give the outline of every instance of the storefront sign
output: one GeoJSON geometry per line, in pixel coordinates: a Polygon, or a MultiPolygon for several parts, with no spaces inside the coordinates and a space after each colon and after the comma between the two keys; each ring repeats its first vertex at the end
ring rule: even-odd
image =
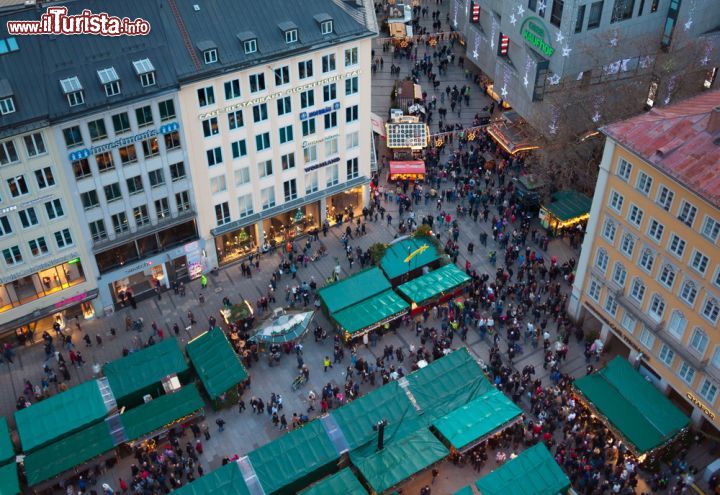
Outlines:
{"type": "Polygon", "coordinates": [[[313,164],[310,165],[305,167],[305,172],[307,172],[321,168],[326,166],[340,161],[340,157],[338,156],[319,163],[313,164]]]}
{"type": "MultiPolygon", "coordinates": [[[[39,264],[33,265],[21,271],[5,276],[0,277],[0,284],[2,284],[10,282],[36,272],[42,271],[67,262],[67,257],[49,260],[39,264]]],[[[71,259],[80,257],[77,253],[72,253],[69,255],[71,259]]]]}
{"type": "Polygon", "coordinates": [[[70,161],[74,161],[85,158],[95,154],[107,151],[147,139],[155,136],[168,134],[179,129],[180,125],[176,122],[172,122],[161,126],[157,129],[153,129],[125,138],[120,138],[108,143],[101,145],[83,149],[72,152],[68,155],[70,161]]]}
{"type": "Polygon", "coordinates": [[[201,114],[197,117],[200,121],[224,113],[228,113],[246,107],[266,102],[288,95],[304,91],[311,88],[352,77],[359,76],[362,72],[360,69],[353,71],[320,80],[300,86],[277,92],[268,95],[221,108],[213,111],[201,114]]]}
{"type": "Polygon", "coordinates": [[[302,148],[304,149],[314,144],[315,144],[331,140],[339,137],[338,133],[328,136],[312,140],[306,140],[302,142],[302,148]]]}
{"type": "Polygon", "coordinates": [[[61,308],[61,307],[85,300],[87,296],[86,292],[74,296],[55,303],[54,306],[56,308],[61,308]]]}
{"type": "Polygon", "coordinates": [[[151,260],[149,260],[144,262],[136,264],[124,269],[122,273],[130,274],[137,271],[143,270],[153,265],[155,263],[151,260]]]}
{"type": "Polygon", "coordinates": [[[697,398],[692,394],[687,392],[686,396],[690,402],[694,405],[699,409],[712,420],[715,420],[715,414],[697,398]]]}
{"type": "Polygon", "coordinates": [[[552,56],[555,50],[550,43],[550,36],[543,22],[537,17],[528,17],[523,23],[520,30],[523,37],[527,43],[536,48],[545,56],[548,57],[552,56]]]}
{"type": "Polygon", "coordinates": [[[299,116],[300,120],[303,121],[316,116],[326,114],[331,112],[340,108],[340,102],[334,102],[332,106],[328,106],[314,111],[308,112],[301,112],[299,116]]]}

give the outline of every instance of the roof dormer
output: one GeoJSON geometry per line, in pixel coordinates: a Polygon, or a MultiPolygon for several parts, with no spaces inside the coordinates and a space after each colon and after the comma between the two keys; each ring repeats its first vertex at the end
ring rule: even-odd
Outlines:
{"type": "Polygon", "coordinates": [[[218,50],[217,46],[215,42],[210,40],[203,41],[199,41],[196,46],[203,56],[203,60],[206,65],[212,64],[218,62],[218,50]]]}
{"type": "Polygon", "coordinates": [[[144,87],[154,86],[156,84],[155,69],[151,61],[147,58],[138,60],[132,62],[135,71],[141,82],[141,85],[144,87]]]}
{"type": "Polygon", "coordinates": [[[65,94],[69,104],[72,107],[80,105],[84,103],[84,93],[83,88],[77,76],[73,76],[59,81],[63,92],[65,94]]]}
{"type": "Polygon", "coordinates": [[[322,36],[333,34],[334,30],[334,25],[332,17],[326,13],[321,13],[314,16],[315,21],[319,24],[322,36]]]}
{"type": "Polygon", "coordinates": [[[297,25],[293,22],[289,21],[285,21],[277,25],[284,34],[286,44],[290,44],[298,42],[298,29],[297,25]]]}
{"type": "Polygon", "coordinates": [[[239,39],[241,43],[243,48],[243,52],[248,55],[258,52],[257,36],[254,32],[250,31],[245,31],[237,34],[237,38],[239,39]]]}
{"type": "Polygon", "coordinates": [[[111,97],[120,94],[120,86],[119,77],[114,67],[111,67],[103,69],[97,71],[100,82],[104,87],[106,96],[111,97]]]}
{"type": "Polygon", "coordinates": [[[15,112],[16,110],[14,99],[14,92],[8,79],[2,78],[0,81],[0,115],[5,115],[10,114],[15,112]]]}

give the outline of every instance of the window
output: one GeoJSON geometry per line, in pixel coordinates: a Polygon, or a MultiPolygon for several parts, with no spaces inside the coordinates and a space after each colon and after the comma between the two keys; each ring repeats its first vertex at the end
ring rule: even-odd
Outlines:
{"type": "Polygon", "coordinates": [[[651,299],[649,308],[648,308],[650,316],[656,320],[661,322],[662,318],[666,304],[663,298],[657,294],[654,294],[651,299]]]}
{"type": "Polygon", "coordinates": [[[18,176],[8,179],[7,182],[10,193],[13,198],[19,197],[25,195],[29,193],[29,189],[27,185],[26,181],[23,175],[18,175],[18,176]]]}
{"type": "Polygon", "coordinates": [[[346,160],[346,166],[347,180],[359,177],[359,172],[358,157],[346,160]]]}
{"type": "Polygon", "coordinates": [[[130,131],[131,128],[128,114],[127,112],[123,112],[112,116],[113,127],[115,134],[120,134],[125,132],[130,131]]]}
{"type": "Polygon", "coordinates": [[[636,189],[643,194],[647,196],[649,193],[652,186],[652,178],[644,172],[640,171],[637,180],[636,185],[636,189]]]}
{"type": "Polygon", "coordinates": [[[658,354],[658,358],[667,366],[671,367],[675,356],[675,353],[667,344],[663,343],[658,354]]]}
{"type": "Polygon", "coordinates": [[[674,268],[669,264],[665,264],[662,268],[659,275],[658,279],[666,288],[671,289],[674,283],[676,276],[676,272],[674,268]]]}
{"type": "Polygon", "coordinates": [[[673,311],[668,322],[668,332],[674,337],[679,340],[682,340],[683,335],[687,325],[687,320],[682,313],[676,310],[677,311],[673,311]]]}
{"type": "Polygon", "coordinates": [[[339,184],[338,164],[332,164],[326,168],[326,186],[329,187],[339,184]]]}
{"type": "Polygon", "coordinates": [[[598,281],[593,278],[590,281],[587,292],[589,297],[599,303],[602,287],[598,281]]]}
{"type": "Polygon", "coordinates": [[[655,256],[653,251],[648,248],[644,248],[641,254],[638,261],[639,266],[643,268],[647,273],[651,272],[654,264],[655,256]]]}
{"type": "Polygon", "coordinates": [[[178,131],[174,131],[164,135],[164,137],[166,152],[174,149],[180,148],[181,144],[180,139],[180,135],[178,131]]]}
{"type": "Polygon", "coordinates": [[[239,217],[241,218],[246,217],[253,214],[254,210],[252,198],[252,194],[246,194],[238,197],[239,211],[239,217]]]}
{"type": "Polygon", "coordinates": [[[686,241],[682,239],[678,236],[676,234],[672,234],[668,246],[668,250],[675,255],[680,258],[683,256],[686,245],[686,241]]]}
{"type": "Polygon", "coordinates": [[[612,294],[607,294],[606,300],[604,308],[607,313],[614,317],[617,315],[618,304],[615,298],[612,294]]]}
{"type": "Polygon", "coordinates": [[[329,129],[337,127],[337,113],[338,112],[335,111],[328,113],[323,116],[324,120],[324,129],[329,129]]]}
{"type": "Polygon", "coordinates": [[[210,178],[210,188],[211,194],[215,194],[223,192],[227,190],[226,178],[224,174],[219,176],[210,178]]]}
{"type": "Polygon", "coordinates": [[[678,219],[684,223],[689,227],[692,227],[695,218],[697,213],[697,208],[693,205],[688,202],[683,200],[680,207],[678,215],[678,219]]]}
{"type": "Polygon", "coordinates": [[[358,116],[358,105],[352,105],[354,106],[347,107],[346,110],[346,123],[349,123],[357,121],[359,117],[358,116]]]}
{"type": "Polygon", "coordinates": [[[121,190],[119,184],[120,183],[115,183],[104,186],[104,191],[106,198],[106,202],[110,203],[111,202],[118,200],[122,198],[121,190]]]}
{"type": "Polygon", "coordinates": [[[575,33],[579,33],[582,31],[584,20],[586,7],[585,5],[581,5],[578,9],[574,31],[575,33]]]}
{"type": "Polygon", "coordinates": [[[303,151],[304,162],[306,163],[311,162],[317,160],[317,146],[314,144],[304,148],[303,151]]]}
{"type": "Polygon", "coordinates": [[[623,196],[616,191],[612,190],[610,194],[608,205],[609,207],[618,213],[621,213],[622,208],[624,200],[623,196]]]}
{"type": "Polygon", "coordinates": [[[689,347],[693,350],[702,358],[706,352],[709,342],[709,338],[707,334],[702,330],[698,328],[695,328],[691,336],[689,343],[689,347]]]}
{"type": "Polygon", "coordinates": [[[258,176],[261,178],[269,176],[273,174],[272,160],[266,160],[258,163],[258,176]]]}
{"type": "Polygon", "coordinates": [[[179,212],[187,211],[190,210],[191,204],[190,205],[189,192],[187,191],[183,191],[175,194],[175,199],[177,206],[179,212]]]}
{"type": "Polygon", "coordinates": [[[11,234],[13,231],[12,227],[9,220],[7,216],[4,216],[0,217],[0,236],[11,234]]]}
{"type": "Polygon", "coordinates": [[[664,225],[660,224],[657,220],[653,219],[649,222],[648,231],[648,236],[654,240],[659,243],[662,238],[664,230],[664,225]]]}
{"type": "Polygon", "coordinates": [[[551,12],[550,23],[558,27],[562,26],[561,25],[564,2],[563,0],[553,0],[553,3],[551,12]]]}
{"type": "Polygon", "coordinates": [[[171,178],[173,182],[184,179],[186,177],[186,173],[184,165],[184,162],[178,162],[170,165],[169,166],[171,178]]]}
{"type": "Polygon", "coordinates": [[[143,191],[144,187],[142,182],[142,178],[140,176],[137,176],[126,179],[128,190],[130,195],[137,194],[143,191]]]}
{"type": "Polygon", "coordinates": [[[121,212],[111,216],[111,220],[113,225],[114,232],[117,234],[120,234],[129,230],[129,225],[126,213],[125,212],[121,212]]]}
{"type": "Polygon", "coordinates": [[[316,132],[316,121],[315,117],[302,121],[302,134],[303,136],[307,136],[316,132]]]}
{"type": "Polygon", "coordinates": [[[23,140],[24,140],[28,156],[33,157],[47,153],[42,134],[38,132],[24,136],[23,140]]]}
{"type": "Polygon", "coordinates": [[[243,47],[245,55],[246,54],[251,54],[257,52],[257,40],[255,39],[251,39],[243,42],[243,47]]]}
{"type": "Polygon", "coordinates": [[[275,206],[275,194],[274,187],[270,186],[261,190],[261,206],[263,210],[270,208],[275,206]]]}
{"type": "Polygon", "coordinates": [[[154,201],[154,203],[156,214],[159,219],[168,218],[170,217],[170,212],[168,198],[162,198],[154,201]]]}
{"type": "MultiPolygon", "coordinates": [[[[83,138],[79,126],[72,126],[74,127],[67,128],[63,130],[63,134],[67,149],[84,144],[83,143],[83,138]]],[[[10,156],[6,149],[8,144],[11,146],[14,154],[14,146],[11,142],[0,143],[0,164],[5,164],[13,161],[17,161],[17,154],[15,154],[15,159],[7,162],[2,159],[4,155],[10,156]]]]}
{"type": "Polygon", "coordinates": [[[285,34],[285,38],[286,44],[294,43],[298,41],[298,30],[296,29],[290,29],[283,34],[285,34]]]}
{"type": "Polygon", "coordinates": [[[219,129],[217,117],[212,117],[202,121],[203,133],[204,137],[208,137],[219,134],[219,129]]]}
{"type": "Polygon", "coordinates": [[[94,189],[90,191],[84,192],[80,194],[81,201],[85,210],[91,209],[95,207],[99,206],[99,201],[97,193],[94,189]]]}
{"type": "Polygon", "coordinates": [[[222,151],[221,147],[217,147],[206,151],[207,161],[209,167],[219,164],[223,162],[222,155],[222,151]]]}
{"type": "Polygon", "coordinates": [[[159,107],[160,120],[164,122],[175,118],[176,114],[173,100],[169,99],[158,103],[158,109],[159,107]]]}
{"type": "Polygon", "coordinates": [[[240,81],[239,79],[233,79],[224,83],[225,100],[229,100],[237,98],[241,96],[241,92],[240,81]]]}
{"type": "Polygon", "coordinates": [[[294,153],[292,152],[281,156],[281,160],[282,168],[283,171],[295,168],[295,160],[294,153]]]}
{"type": "Polygon", "coordinates": [[[690,364],[685,361],[683,361],[678,371],[678,376],[686,382],[687,384],[692,385],[696,371],[690,364]]]}
{"type": "Polygon", "coordinates": [[[204,64],[209,64],[216,63],[218,60],[218,54],[217,49],[210,49],[208,50],[204,50],[203,53],[204,64]]]}
{"type": "Polygon", "coordinates": [[[275,80],[275,86],[281,86],[290,83],[290,75],[289,66],[284,66],[278,68],[274,70],[275,80]]]}
{"type": "Polygon", "coordinates": [[[707,378],[703,380],[703,381],[698,391],[699,395],[705,399],[710,405],[714,404],[718,391],[718,387],[707,378]]]}
{"type": "Polygon", "coordinates": [[[657,11],[659,3],[660,0],[652,0],[651,9],[650,8],[650,13],[653,13],[657,11]]]}
{"type": "Polygon", "coordinates": [[[74,175],[76,179],[81,179],[92,175],[92,172],[89,163],[88,159],[83,159],[72,162],[72,167],[74,175]]]}
{"type": "Polygon", "coordinates": [[[681,299],[682,299],[692,307],[696,300],[698,292],[697,288],[694,282],[690,281],[685,281],[681,288],[680,295],[681,299]]]}
{"type": "Polygon", "coordinates": [[[270,148],[270,136],[269,132],[264,132],[266,133],[259,134],[255,136],[256,142],[256,147],[257,151],[262,151],[266,149],[270,148]]]}
{"type": "Polygon", "coordinates": [[[121,163],[123,166],[132,164],[137,162],[136,146],[132,143],[131,145],[119,148],[118,151],[121,159],[121,163]]]}
{"type": "Polygon", "coordinates": [[[326,138],[325,143],[325,155],[326,157],[338,154],[338,136],[334,136],[331,138],[326,138]]]}
{"type": "Polygon", "coordinates": [[[641,224],[643,217],[643,212],[637,205],[631,204],[628,213],[628,221],[635,226],[639,228],[641,224]]]}
{"type": "Polygon", "coordinates": [[[143,87],[147,87],[155,85],[156,81],[155,77],[155,73],[156,72],[152,71],[151,72],[147,72],[142,74],[140,74],[140,80],[141,84],[143,87]]]}
{"type": "Polygon", "coordinates": [[[18,214],[21,224],[23,228],[29,228],[38,225],[39,221],[34,207],[30,207],[26,209],[19,211],[18,214]]]}
{"type": "Polygon", "coordinates": [[[626,281],[627,275],[627,271],[625,267],[620,263],[615,263],[613,270],[612,277],[613,282],[617,284],[620,287],[624,287],[626,281]]]}
{"type": "Polygon", "coordinates": [[[720,314],[720,304],[717,299],[710,297],[704,303],[702,311],[702,315],[707,319],[714,324],[718,322],[718,317],[720,314]]]}
{"type": "Polygon", "coordinates": [[[595,260],[595,266],[604,274],[608,265],[609,257],[607,251],[604,249],[600,248],[597,252],[595,260]]]}
{"type": "Polygon", "coordinates": [[[636,278],[632,281],[630,296],[636,301],[641,304],[644,298],[644,293],[645,295],[646,288],[642,281],[636,278]]]}
{"type": "Polygon", "coordinates": [[[3,254],[5,262],[8,266],[12,266],[17,264],[22,263],[23,260],[22,255],[18,246],[13,246],[9,248],[3,249],[3,254]]]}
{"type": "Polygon", "coordinates": [[[204,107],[209,105],[213,105],[215,102],[214,93],[214,89],[211,85],[210,87],[201,88],[197,90],[198,100],[200,107],[204,107]]]}
{"type": "Polygon", "coordinates": [[[350,133],[346,134],[346,148],[348,149],[352,149],[358,147],[359,147],[359,133],[357,131],[350,133]]]}
{"type": "Polygon", "coordinates": [[[291,100],[291,96],[285,96],[277,100],[277,110],[278,116],[281,116],[290,113],[292,109],[291,100]]]}
{"type": "Polygon", "coordinates": [[[150,223],[150,220],[147,207],[146,205],[141,205],[133,208],[133,215],[137,227],[141,227],[150,223]]]}
{"type": "Polygon", "coordinates": [[[145,158],[151,158],[160,154],[158,139],[156,137],[152,137],[141,142],[142,150],[143,148],[143,153],[145,158]]]}
{"type": "Polygon", "coordinates": [[[61,199],[55,199],[45,203],[46,212],[49,220],[53,220],[57,218],[60,218],[64,216],[64,212],[61,199]]]}
{"type": "Polygon", "coordinates": [[[635,244],[635,240],[634,236],[628,233],[624,233],[622,237],[620,248],[623,253],[629,257],[633,257],[632,256],[635,244]]]}
{"type": "Polygon", "coordinates": [[[323,21],[320,26],[321,28],[321,34],[324,35],[332,34],[333,30],[333,21],[331,20],[326,20],[328,21],[323,21]]]}
{"type": "Polygon", "coordinates": [[[242,140],[235,141],[231,143],[232,156],[233,160],[247,155],[247,149],[246,142],[243,138],[242,140]]]}
{"type": "Polygon", "coordinates": [[[601,22],[603,6],[604,1],[600,0],[592,3],[591,6],[588,21],[588,30],[597,28],[600,26],[601,22]]]}
{"type": "Polygon", "coordinates": [[[157,169],[148,172],[149,181],[152,188],[159,187],[165,183],[164,174],[162,169],[157,169]]]}
{"type": "Polygon", "coordinates": [[[337,89],[335,83],[331,83],[323,86],[323,101],[326,102],[331,101],[337,98],[337,89]]]}
{"type": "Polygon", "coordinates": [[[316,170],[305,174],[305,186],[306,194],[309,194],[318,191],[319,187],[318,182],[318,171],[316,170]]]}
{"type": "Polygon", "coordinates": [[[624,313],[621,321],[621,325],[628,333],[632,334],[634,331],[636,325],[636,321],[634,317],[632,317],[629,313],[625,312],[624,313]]]}
{"type": "Polygon", "coordinates": [[[235,185],[238,186],[249,183],[251,179],[250,178],[250,167],[244,167],[234,171],[235,185]]]}
{"type": "Polygon", "coordinates": [[[267,105],[266,103],[263,103],[253,106],[253,121],[256,123],[264,121],[268,119],[267,105]]]}
{"type": "Polygon", "coordinates": [[[334,53],[333,54],[329,54],[322,57],[322,72],[325,73],[337,70],[336,69],[336,57],[334,53]]]}
{"type": "Polygon", "coordinates": [[[699,251],[695,250],[691,259],[691,264],[690,262],[691,267],[699,273],[704,275],[707,270],[709,262],[709,258],[705,255],[699,251]]]}
{"type": "Polygon", "coordinates": [[[297,198],[297,194],[296,179],[291,179],[283,182],[283,187],[284,193],[284,197],[286,202],[293,200],[297,198]]]}
{"type": "Polygon", "coordinates": [[[256,73],[258,74],[253,74],[249,76],[250,85],[250,89],[251,93],[255,93],[266,89],[264,73],[256,73]]]}
{"type": "Polygon", "coordinates": [[[656,203],[660,206],[666,211],[670,211],[671,207],[674,197],[674,192],[663,185],[660,185],[657,192],[656,203]]]}
{"type": "Polygon", "coordinates": [[[230,131],[244,126],[244,119],[242,110],[236,110],[228,113],[228,124],[230,131]]]}
{"type": "Polygon", "coordinates": [[[138,124],[138,127],[142,128],[143,127],[152,126],[154,123],[153,115],[152,114],[152,110],[150,106],[145,106],[140,108],[136,109],[136,116],[138,124]]]}
{"type": "Polygon", "coordinates": [[[359,79],[356,75],[355,77],[347,78],[345,81],[345,96],[350,95],[357,94],[359,90],[359,79]]]}
{"type": "Polygon", "coordinates": [[[231,220],[230,212],[229,207],[229,202],[223,202],[223,203],[215,205],[215,212],[217,225],[220,226],[230,222],[231,220]]]}
{"type": "Polygon", "coordinates": [[[616,235],[617,227],[614,221],[608,218],[605,221],[602,234],[605,239],[611,243],[613,243],[616,235]]]}
{"type": "Polygon", "coordinates": [[[59,249],[71,246],[73,244],[73,240],[69,229],[66,228],[60,231],[54,233],[57,245],[59,249]]]}
{"type": "Polygon", "coordinates": [[[107,238],[107,234],[105,226],[103,220],[96,220],[88,224],[91,235],[91,239],[95,242],[102,240],[107,238]]]}
{"type": "Polygon", "coordinates": [[[356,47],[354,48],[346,49],[344,53],[345,67],[356,65],[358,64],[358,48],[356,47]]]}
{"type": "Polygon", "coordinates": [[[95,155],[95,157],[99,172],[105,172],[113,170],[115,167],[113,158],[111,152],[106,152],[95,155]]]}
{"type": "Polygon", "coordinates": [[[70,106],[75,106],[83,103],[83,88],[77,76],[73,76],[59,81],[63,92],[67,96],[70,106]]]}
{"type": "Polygon", "coordinates": [[[634,0],[615,0],[611,17],[611,23],[617,22],[628,19],[632,18],[634,6],[634,0]]]}
{"type": "Polygon", "coordinates": [[[627,182],[629,181],[632,170],[632,164],[622,158],[621,157],[618,161],[616,174],[620,178],[627,182]]]}
{"type": "Polygon", "coordinates": [[[649,330],[644,325],[642,329],[639,336],[639,341],[647,348],[651,350],[654,345],[655,337],[650,330],[649,330]]]}
{"type": "Polygon", "coordinates": [[[305,91],[300,94],[301,104],[301,109],[303,109],[314,105],[314,89],[309,90],[305,91]]]}
{"type": "Polygon", "coordinates": [[[66,96],[70,107],[78,106],[84,104],[84,98],[83,91],[74,91],[76,92],[67,93],[66,96]]]}
{"type": "Polygon", "coordinates": [[[16,111],[13,98],[14,97],[11,96],[0,99],[0,114],[5,115],[11,114],[16,111]]]}
{"type": "Polygon", "coordinates": [[[313,76],[313,65],[312,60],[307,60],[298,63],[298,70],[299,78],[302,79],[308,78],[313,76]]]}
{"type": "Polygon", "coordinates": [[[53,173],[51,167],[46,167],[35,171],[36,182],[39,189],[44,189],[55,185],[55,181],[53,173]]]}
{"type": "Polygon", "coordinates": [[[720,223],[714,219],[708,216],[704,218],[703,224],[701,229],[701,233],[712,242],[716,242],[720,233],[720,223]]]}

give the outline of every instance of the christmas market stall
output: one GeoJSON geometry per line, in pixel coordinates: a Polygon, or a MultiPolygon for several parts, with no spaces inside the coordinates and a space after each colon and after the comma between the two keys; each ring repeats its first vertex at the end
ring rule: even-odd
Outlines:
{"type": "Polygon", "coordinates": [[[237,461],[233,461],[191,482],[172,492],[175,495],[250,495],[258,491],[251,492],[244,478],[237,461]]]}
{"type": "MultiPolygon", "coordinates": [[[[407,115],[411,106],[422,101],[422,89],[420,85],[415,83],[409,79],[405,79],[396,81],[391,96],[391,104],[392,108],[402,110],[407,115]]],[[[392,135],[389,126],[388,131],[388,136],[392,135]]]]}
{"type": "MultiPolygon", "coordinates": [[[[403,180],[411,178],[418,181],[424,179],[425,169],[414,162],[423,161],[423,150],[428,146],[430,133],[427,124],[421,121],[417,115],[396,115],[386,125],[386,147],[392,153],[391,160],[404,163],[402,170],[396,163],[394,174],[392,168],[389,172],[388,180],[403,180]]],[[[424,108],[418,104],[411,104],[408,108],[420,115],[424,114],[424,108]]],[[[401,113],[402,109],[396,112],[401,113]]]]}
{"type": "Polygon", "coordinates": [[[574,386],[581,404],[586,407],[626,445],[631,453],[637,457],[639,462],[652,467],[657,460],[673,452],[677,441],[681,440],[687,430],[690,421],[687,416],[654,386],[650,383],[623,358],[618,356],[596,373],[585,376],[576,380],[574,386]]]}
{"type": "Polygon", "coordinates": [[[589,217],[592,199],[586,195],[573,190],[565,190],[552,194],[553,201],[547,205],[542,205],[540,209],[539,216],[542,226],[555,236],[559,236],[565,231],[575,228],[584,228],[589,217]]]}
{"type": "Polygon", "coordinates": [[[427,270],[438,268],[441,263],[441,254],[433,242],[423,237],[410,237],[393,242],[389,245],[380,263],[380,267],[390,281],[393,287],[413,279],[421,275],[427,270]]]}
{"type": "Polygon", "coordinates": [[[421,314],[426,308],[441,304],[461,293],[471,280],[470,276],[453,264],[448,264],[403,284],[397,287],[397,291],[411,304],[411,315],[421,314]]]}
{"type": "Polygon", "coordinates": [[[332,494],[355,495],[368,495],[367,491],[360,482],[350,468],[344,468],[337,473],[325,478],[306,489],[299,492],[298,495],[327,495],[332,494]]]}
{"type": "Polygon", "coordinates": [[[411,160],[409,161],[389,161],[389,180],[392,181],[398,180],[402,181],[406,180],[415,181],[420,181],[424,180],[426,170],[424,161],[420,160],[411,160]]]}
{"type": "Polygon", "coordinates": [[[0,494],[16,495],[20,493],[17,466],[15,459],[15,453],[6,418],[0,416],[0,494]]]}
{"type": "Polygon", "coordinates": [[[360,337],[380,327],[389,328],[390,323],[400,318],[409,312],[409,304],[393,291],[389,289],[347,308],[332,314],[332,318],[340,328],[346,341],[360,337]]]}
{"type": "Polygon", "coordinates": [[[540,146],[536,144],[537,138],[533,137],[533,132],[525,121],[515,111],[507,111],[502,114],[503,118],[489,125],[486,129],[487,134],[507,153],[511,155],[527,152],[531,150],[538,149],[540,146]]]}
{"type": "Polygon", "coordinates": [[[481,478],[475,483],[480,495],[536,494],[567,494],[572,490],[570,481],[547,448],[544,443],[539,443],[522,452],[516,457],[509,460],[491,472],[481,478]]]}
{"type": "Polygon", "coordinates": [[[408,3],[395,3],[394,5],[390,5],[387,7],[388,16],[386,20],[390,37],[399,39],[412,38],[413,32],[411,23],[412,19],[412,6],[408,3]]]}
{"type": "Polygon", "coordinates": [[[314,311],[296,311],[283,309],[260,326],[249,340],[259,344],[262,349],[273,344],[283,344],[300,340],[305,335],[309,328],[315,314],[314,311]]]}
{"type": "Polygon", "coordinates": [[[322,306],[328,315],[330,315],[383,292],[384,292],[392,287],[379,268],[373,267],[354,274],[343,280],[331,283],[318,290],[318,293],[322,306]]]}

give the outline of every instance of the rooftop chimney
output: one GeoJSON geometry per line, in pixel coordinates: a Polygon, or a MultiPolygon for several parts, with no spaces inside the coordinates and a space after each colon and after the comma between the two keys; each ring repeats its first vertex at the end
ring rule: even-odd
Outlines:
{"type": "Polygon", "coordinates": [[[713,109],[710,113],[708,122],[707,127],[707,132],[711,134],[719,133],[720,129],[720,106],[713,109]]]}

